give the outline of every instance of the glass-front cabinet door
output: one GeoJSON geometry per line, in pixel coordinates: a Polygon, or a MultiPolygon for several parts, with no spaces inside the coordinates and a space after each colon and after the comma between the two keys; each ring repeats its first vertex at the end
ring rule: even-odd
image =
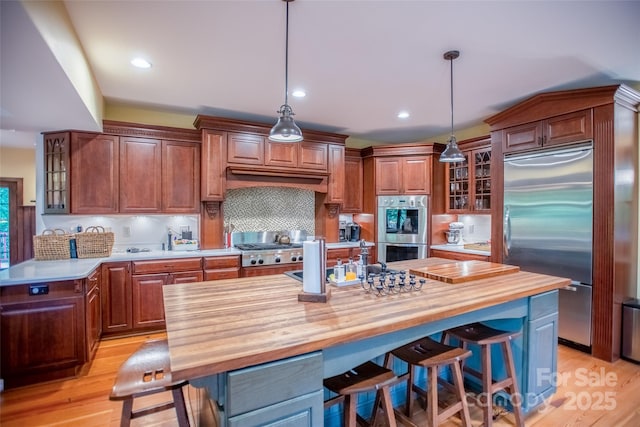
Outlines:
{"type": "Polygon", "coordinates": [[[458,163],[452,163],[448,165],[448,171],[446,189],[447,212],[452,213],[486,213],[490,212],[491,206],[491,172],[490,168],[491,160],[491,146],[466,150],[460,145],[467,161],[458,163]]]}
{"type": "Polygon", "coordinates": [[[473,180],[474,178],[474,192],[473,205],[472,209],[477,211],[490,210],[491,206],[490,202],[491,194],[491,175],[490,171],[491,157],[491,152],[490,147],[486,149],[473,151],[474,167],[473,180]]]}
{"type": "Polygon", "coordinates": [[[44,213],[69,213],[69,157],[70,133],[64,133],[44,134],[44,141],[44,213]]]}

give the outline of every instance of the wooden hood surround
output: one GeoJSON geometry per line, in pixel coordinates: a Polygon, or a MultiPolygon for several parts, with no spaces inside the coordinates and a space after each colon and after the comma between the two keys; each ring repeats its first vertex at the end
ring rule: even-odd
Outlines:
{"type": "MultiPolygon", "coordinates": [[[[505,151],[536,150],[547,146],[576,143],[591,139],[594,146],[593,199],[593,270],[592,355],[609,362],[620,358],[621,338],[621,304],[625,298],[635,296],[638,279],[638,147],[638,108],[640,104],[640,93],[624,85],[609,86],[547,93],[536,95],[486,120],[491,128],[492,152],[492,180],[497,189],[504,187],[503,162],[505,151]]],[[[492,262],[502,262],[503,228],[494,226],[492,232],[492,262]]],[[[502,224],[503,193],[497,191],[492,193],[492,224],[502,224]]]]}
{"type": "Polygon", "coordinates": [[[201,199],[204,204],[202,218],[201,248],[223,248],[222,236],[223,232],[222,203],[225,199],[227,190],[254,187],[285,187],[315,191],[316,197],[316,234],[325,236],[328,241],[338,241],[338,213],[344,200],[344,163],[346,135],[336,134],[303,129],[304,141],[296,143],[280,143],[267,140],[272,125],[211,116],[198,115],[194,123],[195,127],[202,132],[201,173],[201,199]]]}

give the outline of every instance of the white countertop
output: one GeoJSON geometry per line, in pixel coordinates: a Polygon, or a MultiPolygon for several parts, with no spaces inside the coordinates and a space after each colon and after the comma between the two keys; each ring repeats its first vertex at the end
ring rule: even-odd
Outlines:
{"type": "Polygon", "coordinates": [[[0,271],[0,286],[4,286],[52,281],[71,280],[84,278],[103,262],[110,262],[144,260],[159,259],[186,258],[231,255],[240,255],[240,250],[233,249],[220,249],[185,251],[156,251],[132,253],[124,252],[112,252],[112,256],[103,258],[73,259],[50,261],[41,261],[29,260],[12,266],[8,269],[0,271]]]}
{"type": "MultiPolygon", "coordinates": [[[[71,280],[85,278],[97,267],[102,263],[110,262],[144,260],[217,256],[232,255],[241,255],[241,250],[231,248],[229,249],[215,249],[188,251],[156,251],[132,253],[113,251],[110,257],[103,258],[73,259],[50,261],[40,261],[30,260],[14,265],[7,269],[0,271],[0,287],[5,286],[53,281],[71,280]]],[[[352,248],[359,247],[359,242],[326,243],[327,249],[352,248]]],[[[367,242],[368,247],[373,246],[372,242],[367,242]]]]}
{"type": "Polygon", "coordinates": [[[466,249],[463,244],[456,245],[452,244],[442,244],[440,245],[431,245],[430,248],[433,249],[449,251],[469,254],[473,254],[485,256],[491,256],[491,251],[485,251],[470,249],[466,249]]]}

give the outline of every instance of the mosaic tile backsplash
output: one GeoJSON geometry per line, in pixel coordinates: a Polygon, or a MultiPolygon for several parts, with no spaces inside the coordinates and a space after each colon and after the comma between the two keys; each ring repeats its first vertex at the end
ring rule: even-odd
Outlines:
{"type": "Polygon", "coordinates": [[[255,187],[239,189],[228,190],[223,207],[225,223],[235,225],[234,231],[268,231],[291,230],[304,230],[310,235],[315,235],[315,192],[308,190],[274,187],[255,187]]]}

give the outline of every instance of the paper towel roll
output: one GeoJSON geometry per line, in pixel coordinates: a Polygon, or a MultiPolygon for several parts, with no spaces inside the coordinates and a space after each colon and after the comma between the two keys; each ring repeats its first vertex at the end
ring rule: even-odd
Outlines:
{"type": "Polygon", "coordinates": [[[309,293],[321,293],[320,270],[321,261],[320,244],[318,241],[305,241],[303,244],[303,291],[309,293]]]}

